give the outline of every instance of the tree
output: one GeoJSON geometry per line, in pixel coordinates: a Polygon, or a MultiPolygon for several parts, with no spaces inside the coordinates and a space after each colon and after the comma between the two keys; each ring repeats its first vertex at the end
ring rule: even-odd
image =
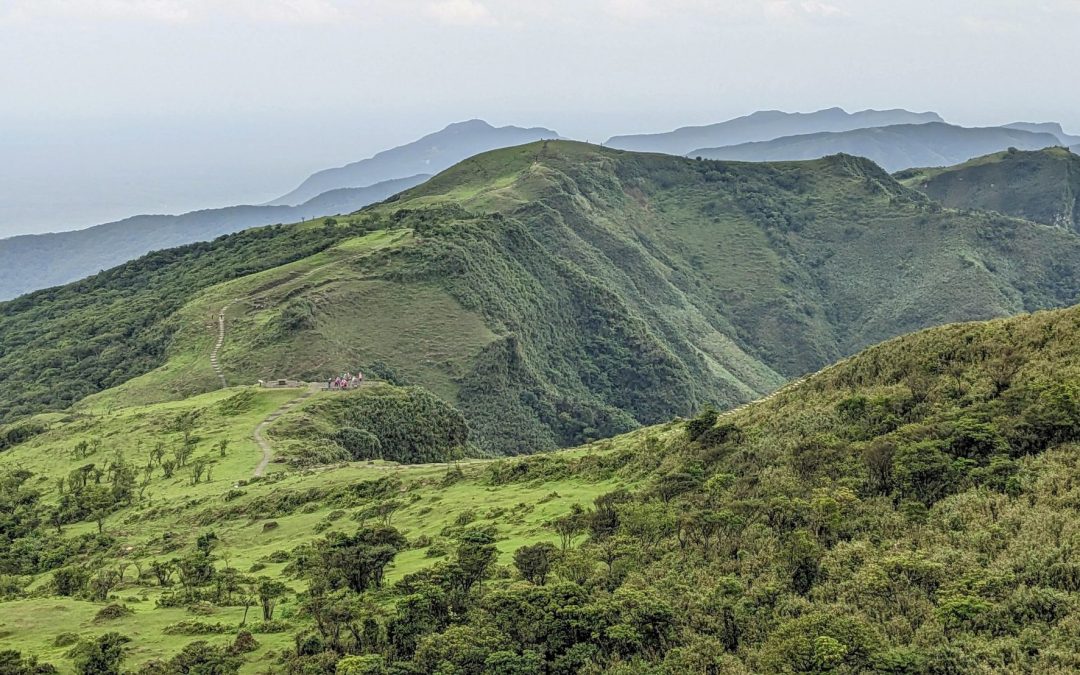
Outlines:
{"type": "Polygon", "coordinates": [[[128,637],[115,632],[108,632],[96,638],[81,642],[71,651],[71,657],[77,673],[81,675],[120,675],[122,663],[126,654],[126,649],[125,645],[132,640],[128,637]]]}
{"type": "Polygon", "coordinates": [[[255,602],[258,596],[257,584],[253,583],[243,584],[240,590],[240,602],[244,608],[244,612],[242,620],[240,624],[242,626],[246,625],[247,620],[250,608],[255,602]]]}
{"type": "Polygon", "coordinates": [[[803,530],[799,530],[793,533],[785,549],[785,555],[792,583],[793,588],[798,594],[806,595],[818,577],[821,553],[819,546],[810,533],[803,530]]]}
{"type": "Polygon", "coordinates": [[[941,443],[937,441],[924,441],[917,443],[903,446],[898,449],[893,461],[893,470],[899,487],[905,496],[919,500],[928,506],[948,494],[954,485],[951,457],[941,450],[941,443]]]}
{"type": "Polygon", "coordinates": [[[689,440],[695,441],[714,426],[718,418],[718,413],[712,406],[708,406],[695,417],[686,423],[686,429],[689,440]]]}
{"type": "Polygon", "coordinates": [[[552,523],[553,528],[560,538],[562,550],[566,550],[572,546],[575,539],[585,532],[588,522],[588,517],[581,504],[574,504],[571,508],[571,512],[554,520],[552,523]]]}
{"type": "Polygon", "coordinates": [[[348,656],[341,659],[337,662],[335,669],[335,675],[384,675],[388,672],[384,657],[374,654],[368,654],[360,656],[348,656]]]}
{"type": "Polygon", "coordinates": [[[382,459],[382,448],[380,440],[376,435],[365,429],[359,429],[352,427],[344,427],[335,434],[334,439],[341,447],[348,451],[354,460],[382,459]]]}
{"type": "Polygon", "coordinates": [[[204,473],[208,473],[208,461],[204,458],[200,458],[191,463],[190,470],[190,482],[192,486],[197,485],[202,480],[204,473]]]}
{"type": "Polygon", "coordinates": [[[887,494],[891,492],[893,487],[893,461],[896,451],[896,446],[891,441],[879,438],[871,441],[863,451],[863,458],[868,471],[870,488],[875,492],[881,494],[887,494]]]}
{"type": "Polygon", "coordinates": [[[175,564],[168,561],[161,561],[153,560],[150,565],[150,570],[162,588],[171,584],[170,579],[175,570],[175,564]]]}
{"type": "Polygon", "coordinates": [[[427,636],[419,641],[416,651],[415,662],[420,672],[431,673],[441,672],[452,673],[483,673],[485,663],[489,657],[505,648],[507,637],[491,628],[462,625],[449,627],[442,633],[427,636]]]}
{"type": "Polygon", "coordinates": [[[101,486],[93,485],[86,488],[82,494],[81,500],[87,510],[96,522],[99,534],[103,533],[104,520],[108,515],[115,504],[111,491],[101,486]]]}
{"type": "Polygon", "coordinates": [[[395,528],[387,526],[363,527],[353,535],[336,534],[328,537],[317,544],[318,564],[312,567],[311,573],[325,578],[332,589],[344,585],[357,593],[362,593],[371,587],[381,587],[385,568],[407,544],[407,540],[395,528]]]}
{"type": "Polygon", "coordinates": [[[109,595],[114,588],[119,585],[121,579],[119,574],[114,570],[102,570],[90,580],[88,587],[91,599],[100,602],[107,600],[109,595]]]}
{"type": "Polygon", "coordinates": [[[497,557],[497,550],[494,536],[485,530],[473,529],[464,533],[461,537],[457,552],[456,562],[460,570],[460,580],[463,590],[467,593],[473,585],[481,581],[486,577],[490,567],[497,557]]]}
{"type": "Polygon", "coordinates": [[[53,584],[58,595],[71,597],[75,595],[84,589],[88,580],[88,575],[86,571],[81,568],[75,567],[63,567],[55,571],[53,575],[53,584]]]}
{"type": "Polygon", "coordinates": [[[272,620],[277,599],[286,594],[290,589],[282,582],[263,576],[258,579],[256,587],[256,591],[261,605],[263,620],[268,621],[272,620]]]}
{"type": "Polygon", "coordinates": [[[540,586],[544,585],[553,563],[558,555],[558,549],[549,542],[541,542],[530,546],[522,546],[515,551],[514,558],[515,566],[524,578],[533,583],[540,586]]]}

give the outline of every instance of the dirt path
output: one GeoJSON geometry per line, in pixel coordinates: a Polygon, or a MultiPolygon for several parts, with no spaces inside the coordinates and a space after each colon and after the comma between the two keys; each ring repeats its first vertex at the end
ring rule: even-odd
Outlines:
{"type": "Polygon", "coordinates": [[[262,454],[261,459],[253,473],[256,478],[264,475],[267,467],[273,456],[272,448],[264,433],[267,427],[280,417],[322,389],[322,383],[309,383],[304,392],[283,405],[269,415],[255,427],[252,438],[260,448],[262,454]]]}
{"type": "Polygon", "coordinates": [[[219,362],[219,353],[223,345],[225,337],[225,313],[231,303],[222,307],[218,315],[218,328],[216,340],[210,354],[210,359],[211,365],[221,384],[221,388],[225,388],[228,386],[222,369],[219,362]]]}

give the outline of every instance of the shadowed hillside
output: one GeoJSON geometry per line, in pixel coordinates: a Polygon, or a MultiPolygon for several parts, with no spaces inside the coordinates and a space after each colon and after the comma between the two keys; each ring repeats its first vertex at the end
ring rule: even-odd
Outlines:
{"type": "Polygon", "coordinates": [[[1080,157],[1063,148],[1048,148],[1040,151],[1023,151],[1011,150],[975,159],[960,165],[943,169],[913,169],[896,175],[905,185],[921,190],[935,200],[949,207],[994,211],[1080,233],[1080,157]]]}

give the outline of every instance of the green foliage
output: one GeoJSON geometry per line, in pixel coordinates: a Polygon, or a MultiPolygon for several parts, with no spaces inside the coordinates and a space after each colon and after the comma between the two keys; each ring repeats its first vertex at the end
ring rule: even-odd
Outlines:
{"type": "Polygon", "coordinates": [[[552,544],[548,542],[542,542],[529,546],[524,546],[515,551],[514,558],[515,567],[524,578],[537,585],[543,586],[546,582],[553,565],[558,557],[558,549],[552,544]]]}
{"type": "Polygon", "coordinates": [[[19,424],[11,425],[0,429],[0,452],[22,443],[37,435],[47,431],[47,426],[37,423],[31,421],[19,424]]]}
{"type": "Polygon", "coordinates": [[[468,445],[470,432],[467,422],[459,411],[425,390],[418,388],[371,387],[344,395],[315,400],[306,410],[307,414],[334,429],[329,436],[351,454],[353,459],[360,460],[379,458],[407,464],[448,461],[455,450],[468,445]]]}
{"type": "Polygon", "coordinates": [[[7,675],[46,675],[59,672],[52,664],[40,661],[33,655],[25,657],[17,650],[4,649],[0,651],[0,673],[7,675]]]}
{"type": "Polygon", "coordinates": [[[349,228],[323,229],[275,226],[244,231],[207,242],[151,253],[141,258],[67,286],[38,291],[0,305],[0,337],[5,347],[0,359],[0,422],[45,409],[60,409],[98,391],[112,387],[162,364],[177,326],[173,314],[197,292],[219,283],[304,258],[356,233],[349,228]]]}
{"type": "Polygon", "coordinates": [[[70,655],[75,666],[76,672],[80,675],[120,675],[122,664],[126,654],[126,649],[125,645],[132,640],[128,637],[115,632],[108,632],[98,637],[84,640],[71,650],[70,655]]]}
{"type": "Polygon", "coordinates": [[[352,427],[343,427],[334,434],[333,439],[347,451],[353,460],[381,459],[381,443],[378,437],[369,431],[352,427]]]}
{"type": "Polygon", "coordinates": [[[1080,157],[1062,148],[1047,148],[1039,151],[1009,151],[973,159],[957,166],[940,169],[913,170],[897,176],[906,184],[919,190],[948,207],[999,212],[1056,227],[1080,231],[1080,157]]]}

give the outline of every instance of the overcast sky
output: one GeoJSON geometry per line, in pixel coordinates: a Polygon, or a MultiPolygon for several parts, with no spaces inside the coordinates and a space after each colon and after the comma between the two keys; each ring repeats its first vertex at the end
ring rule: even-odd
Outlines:
{"type": "Polygon", "coordinates": [[[242,202],[261,202],[288,191],[314,170],[356,160],[459,120],[481,117],[495,124],[542,125],[583,140],[713,122],[761,109],[808,111],[837,105],[850,110],[899,107],[940,112],[949,121],[969,125],[1053,120],[1080,134],[1080,0],[0,0],[0,235],[81,227],[141,212],[171,212],[242,202]]]}

